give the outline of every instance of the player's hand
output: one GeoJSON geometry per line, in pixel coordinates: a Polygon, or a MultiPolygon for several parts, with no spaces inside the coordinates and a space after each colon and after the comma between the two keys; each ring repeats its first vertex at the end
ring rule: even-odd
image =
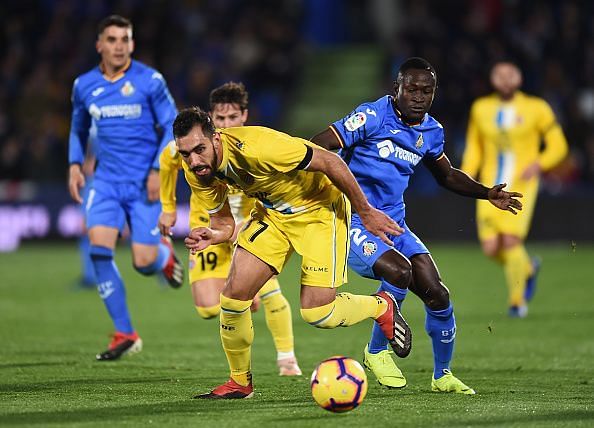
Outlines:
{"type": "Polygon", "coordinates": [[[212,244],[213,235],[213,231],[209,228],[205,227],[199,227],[191,230],[189,234],[184,241],[186,247],[190,250],[191,254],[195,254],[198,252],[203,250],[212,244]]]}
{"type": "Polygon", "coordinates": [[[71,196],[77,203],[82,204],[82,198],[80,194],[80,190],[85,184],[85,178],[81,170],[81,166],[78,164],[71,164],[69,170],[69,183],[68,181],[69,191],[71,196]]]}
{"type": "Polygon", "coordinates": [[[163,236],[169,236],[172,234],[171,229],[176,223],[177,215],[176,217],[176,212],[161,212],[158,222],[158,226],[160,231],[163,236]]]}
{"type": "Polygon", "coordinates": [[[534,177],[539,176],[541,172],[541,168],[539,162],[535,162],[531,163],[523,172],[521,176],[522,180],[528,180],[534,177]]]}
{"type": "Polygon", "coordinates": [[[159,172],[155,170],[151,170],[148,175],[146,183],[147,193],[147,197],[149,201],[153,202],[158,200],[159,198],[160,183],[159,176],[159,172]]]}
{"type": "Polygon", "coordinates": [[[495,206],[500,209],[509,211],[515,215],[518,211],[522,210],[522,203],[514,198],[520,198],[524,196],[521,193],[504,191],[503,188],[506,187],[506,183],[496,185],[489,189],[488,196],[488,200],[495,206]]]}
{"type": "Polygon", "coordinates": [[[404,233],[404,229],[398,225],[395,221],[381,211],[369,206],[369,209],[364,212],[359,212],[358,214],[367,230],[379,238],[388,245],[393,246],[393,242],[387,237],[387,234],[398,236],[404,233]]]}

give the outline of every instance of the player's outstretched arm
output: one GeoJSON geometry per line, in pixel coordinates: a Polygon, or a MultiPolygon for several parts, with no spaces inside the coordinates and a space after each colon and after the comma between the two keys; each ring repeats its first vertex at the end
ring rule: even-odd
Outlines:
{"type": "Polygon", "coordinates": [[[311,141],[315,144],[328,150],[337,150],[341,148],[340,142],[335,132],[334,133],[330,127],[325,130],[319,133],[312,138],[311,137],[311,141]]]}
{"type": "Polygon", "coordinates": [[[522,194],[515,192],[507,192],[502,190],[507,184],[499,184],[490,188],[475,180],[463,171],[453,167],[445,154],[435,160],[431,159],[425,159],[424,162],[438,183],[444,187],[460,195],[465,196],[472,197],[476,199],[487,199],[495,206],[503,210],[507,210],[515,214],[517,210],[521,210],[522,206],[521,202],[514,198],[521,198],[522,194]]]}
{"type": "Polygon", "coordinates": [[[335,154],[319,148],[313,148],[312,160],[306,170],[314,172],[321,172],[328,176],[332,183],[348,197],[354,209],[360,217],[367,230],[377,236],[389,245],[394,245],[385,234],[398,236],[405,231],[387,215],[370,205],[347,165],[335,154]]]}
{"type": "Polygon", "coordinates": [[[215,213],[210,215],[210,227],[203,227],[193,228],[185,239],[185,246],[189,249],[192,254],[203,250],[209,246],[229,241],[233,234],[235,227],[235,223],[231,213],[228,201],[225,202],[221,209],[215,213]]]}

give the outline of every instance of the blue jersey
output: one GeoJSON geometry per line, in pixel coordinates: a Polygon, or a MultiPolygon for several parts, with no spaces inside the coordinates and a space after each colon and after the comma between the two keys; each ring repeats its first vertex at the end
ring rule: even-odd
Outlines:
{"type": "Polygon", "coordinates": [[[83,163],[91,123],[96,127],[96,135],[93,140],[97,164],[95,178],[109,182],[126,182],[143,183],[152,167],[158,170],[160,153],[167,143],[173,139],[172,125],[177,113],[174,101],[161,74],[155,70],[139,62],[132,60],[122,77],[114,81],[106,79],[98,66],[79,77],[74,82],[72,97],[73,108],[71,128],[69,140],[69,163],[83,163]]]}
{"type": "Polygon", "coordinates": [[[404,218],[405,208],[403,196],[415,167],[424,157],[437,159],[443,155],[444,137],[443,126],[427,113],[419,125],[411,126],[404,123],[395,112],[393,98],[387,95],[374,102],[362,104],[342,120],[334,122],[331,127],[339,137],[342,148],[339,153],[354,175],[371,205],[383,211],[397,221],[404,218]]]}

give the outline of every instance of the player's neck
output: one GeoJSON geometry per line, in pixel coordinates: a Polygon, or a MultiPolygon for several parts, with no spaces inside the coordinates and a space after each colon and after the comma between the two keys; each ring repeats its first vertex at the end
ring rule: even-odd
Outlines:
{"type": "Polygon", "coordinates": [[[131,63],[131,59],[128,60],[123,66],[119,67],[111,67],[104,62],[100,62],[99,67],[104,77],[108,80],[113,82],[117,80],[123,76],[126,70],[130,67],[131,63]]]}
{"type": "Polygon", "coordinates": [[[416,126],[420,125],[422,121],[411,120],[405,117],[401,112],[398,107],[394,98],[392,98],[392,106],[395,113],[405,125],[410,126],[416,126]]]}
{"type": "Polygon", "coordinates": [[[515,91],[507,94],[498,93],[499,98],[504,102],[509,102],[513,101],[515,97],[517,92],[515,91]]]}

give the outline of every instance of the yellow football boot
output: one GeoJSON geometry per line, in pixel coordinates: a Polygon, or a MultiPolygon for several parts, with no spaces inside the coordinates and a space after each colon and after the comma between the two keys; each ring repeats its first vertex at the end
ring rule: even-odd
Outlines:
{"type": "Polygon", "coordinates": [[[406,384],[406,380],[401,371],[396,365],[391,355],[393,352],[386,349],[377,354],[373,354],[369,353],[367,344],[364,350],[364,366],[374,373],[380,385],[390,388],[403,388],[406,384]]]}
{"type": "Polygon", "coordinates": [[[436,380],[435,378],[432,379],[431,388],[433,392],[450,392],[462,394],[467,395],[474,395],[475,391],[471,388],[466,385],[460,380],[453,375],[450,370],[445,369],[443,370],[444,376],[436,380]]]}

